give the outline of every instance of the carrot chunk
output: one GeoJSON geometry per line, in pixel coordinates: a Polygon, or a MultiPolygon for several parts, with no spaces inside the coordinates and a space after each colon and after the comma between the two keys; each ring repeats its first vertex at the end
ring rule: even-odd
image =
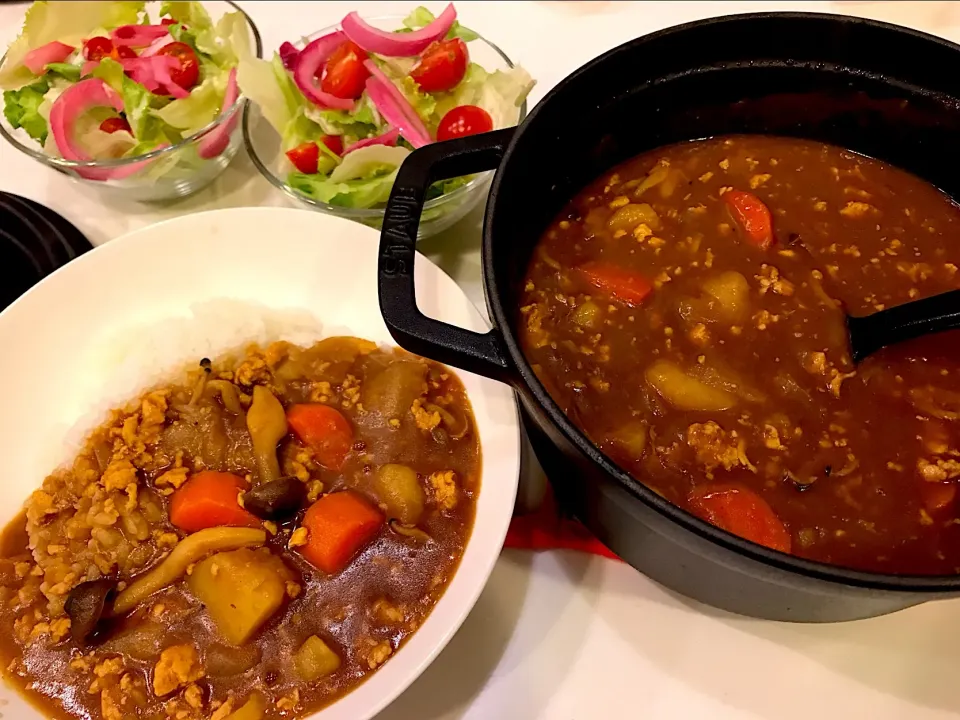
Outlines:
{"type": "Polygon", "coordinates": [[[344,568],[357,553],[372,540],[384,522],[384,517],[379,510],[354,491],[346,490],[325,495],[312,504],[304,516],[302,525],[308,532],[307,543],[299,549],[305,559],[323,572],[334,573],[344,568]]]}
{"type": "Polygon", "coordinates": [[[921,498],[926,509],[931,512],[935,512],[943,510],[949,507],[954,503],[956,495],[956,485],[947,483],[936,483],[924,482],[921,486],[921,498]]]}
{"type": "Polygon", "coordinates": [[[784,525],[766,501],[753,491],[743,486],[731,483],[721,483],[701,487],[694,490],[688,498],[688,510],[702,519],[718,527],[745,539],[781,552],[790,553],[791,539],[784,525]]]}
{"type": "Polygon", "coordinates": [[[202,471],[193,475],[172,495],[170,505],[170,520],[173,525],[187,532],[195,532],[203,529],[220,526],[243,527],[261,527],[261,521],[238,504],[238,495],[247,489],[247,483],[239,476],[229,473],[210,471],[202,471]]]}
{"type": "Polygon", "coordinates": [[[301,442],[312,449],[318,462],[328,469],[339,470],[352,446],[353,440],[353,430],[348,420],[336,409],[320,403],[294,404],[287,412],[287,420],[290,427],[301,442]]]}
{"type": "Polygon", "coordinates": [[[774,240],[771,213],[765,204],[756,196],[748,192],[737,190],[730,190],[722,196],[724,201],[728,207],[734,220],[738,224],[747,240],[753,244],[763,249],[768,249],[774,240]]]}
{"type": "Polygon", "coordinates": [[[630,307],[635,307],[641,304],[653,289],[649,280],[641,274],[610,263],[595,261],[591,261],[579,266],[578,270],[588,283],[620,302],[630,307]]]}

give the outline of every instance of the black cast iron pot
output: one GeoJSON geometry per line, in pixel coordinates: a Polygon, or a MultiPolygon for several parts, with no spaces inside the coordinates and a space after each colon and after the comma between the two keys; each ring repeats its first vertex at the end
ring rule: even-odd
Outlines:
{"type": "Polygon", "coordinates": [[[517,342],[518,290],[534,246],[557,212],[587,183],[626,158],[670,143],[730,133],[760,133],[811,138],[842,146],[911,171],[957,198],[960,183],[960,47],[935,37],[895,26],[848,17],[820,14],[771,13],[721,17],[671,28],[628,42],[580,68],[554,88],[519,127],[432,145],[416,150],[402,166],[386,210],[380,247],[379,296],[384,319],[397,342],[410,351],[511,384],[518,391],[537,454],[560,498],[600,539],[634,567],[679,593],[730,611],[767,619],[822,622],[872,617],[933,599],[960,595],[960,577],[894,576],[855,571],[799,559],[750,543],[699,520],[650,491],[597,449],[561,412],[534,375],[517,342]],[[487,204],[482,247],[485,290],[494,330],[480,335],[427,318],[417,310],[413,274],[417,225],[426,188],[435,180],[497,168],[487,204]]]}

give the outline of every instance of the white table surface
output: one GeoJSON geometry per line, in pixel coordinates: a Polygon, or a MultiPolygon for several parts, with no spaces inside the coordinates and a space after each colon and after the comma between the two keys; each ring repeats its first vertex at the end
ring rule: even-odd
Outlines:
{"type": "MultiPolygon", "coordinates": [[[[621,563],[564,552],[530,553],[505,551],[474,611],[439,659],[378,720],[614,720],[622,718],[743,720],[761,718],[784,720],[843,718],[926,720],[960,715],[960,601],[929,604],[883,618],[832,626],[804,626],[750,620],[715,611],[674,595],[621,563]]],[[[539,80],[532,102],[579,65],[625,40],[670,25],[712,15],[768,9],[808,9],[856,14],[900,23],[960,41],[960,2],[913,2],[689,2],[677,3],[575,2],[458,2],[461,20],[497,42],[539,80]]],[[[64,214],[96,244],[162,219],[205,209],[254,205],[284,205],[287,201],[258,175],[247,158],[240,156],[215,184],[192,197],[169,206],[104,205],[100,196],[34,163],[5,144],[0,145],[0,189],[28,196],[64,214]]],[[[240,2],[258,25],[268,50],[305,31],[335,23],[352,8],[372,15],[403,13],[416,2],[240,2]]],[[[420,247],[457,280],[478,305],[483,307],[479,251],[481,209],[452,230],[420,247]]],[[[6,44],[17,32],[24,5],[0,5],[0,42],[6,44]]]]}

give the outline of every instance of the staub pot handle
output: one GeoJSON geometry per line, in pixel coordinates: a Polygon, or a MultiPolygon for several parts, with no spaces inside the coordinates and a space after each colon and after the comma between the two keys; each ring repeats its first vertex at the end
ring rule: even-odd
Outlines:
{"type": "Polygon", "coordinates": [[[503,348],[502,336],[496,328],[481,334],[426,317],[417,307],[414,274],[417,235],[426,191],[435,181],[494,169],[498,166],[515,130],[510,128],[427,145],[413,152],[401,166],[386,207],[380,242],[378,268],[378,288],[381,313],[392,336],[400,346],[409,351],[484,376],[503,381],[508,379],[510,366],[503,348]]]}

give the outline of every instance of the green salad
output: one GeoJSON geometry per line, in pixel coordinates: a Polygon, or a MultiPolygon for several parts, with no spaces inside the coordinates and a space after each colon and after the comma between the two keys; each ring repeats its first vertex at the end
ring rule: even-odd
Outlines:
{"type": "MultiPolygon", "coordinates": [[[[382,205],[387,200],[399,167],[412,150],[430,143],[516,125],[520,108],[535,82],[523,68],[489,71],[470,59],[470,44],[480,37],[459,23],[452,3],[438,18],[423,7],[416,8],[395,31],[374,28],[353,11],[344,18],[339,29],[308,42],[282,44],[272,60],[240,59],[238,79],[243,95],[259,106],[265,118],[279,134],[288,165],[287,182],[294,190],[317,201],[350,208],[368,208],[382,205]]],[[[427,199],[447,193],[468,182],[470,178],[458,178],[433,185],[427,199]]]]}
{"type": "MultiPolygon", "coordinates": [[[[136,157],[178,143],[212,124],[235,105],[239,93],[235,71],[241,59],[252,55],[247,18],[240,12],[226,13],[215,23],[200,2],[162,2],[155,23],[149,16],[145,2],[114,1],[110,2],[34,2],[27,11],[22,31],[8,49],[0,73],[5,118],[13,129],[22,129],[46,154],[76,161],[111,160],[136,157]]],[[[224,151],[237,119],[236,114],[203,136],[193,151],[196,162],[215,157],[224,151]]],[[[111,168],[88,168],[78,171],[87,178],[104,180],[123,177],[141,168],[136,162],[111,168]]],[[[183,154],[169,153],[173,157],[150,166],[154,178],[184,160],[183,154]]]]}

